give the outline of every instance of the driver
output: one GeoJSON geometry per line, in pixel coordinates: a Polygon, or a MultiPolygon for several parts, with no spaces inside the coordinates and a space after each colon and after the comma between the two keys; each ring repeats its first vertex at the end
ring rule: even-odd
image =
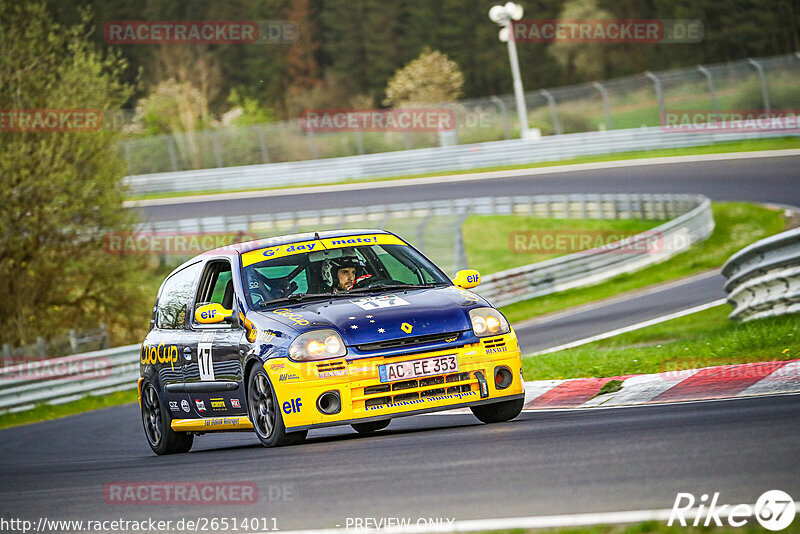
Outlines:
{"type": "Polygon", "coordinates": [[[322,275],[324,283],[329,287],[332,292],[348,291],[352,289],[355,283],[373,276],[366,273],[366,265],[363,260],[355,256],[343,256],[343,257],[326,260],[322,267],[322,275]]]}

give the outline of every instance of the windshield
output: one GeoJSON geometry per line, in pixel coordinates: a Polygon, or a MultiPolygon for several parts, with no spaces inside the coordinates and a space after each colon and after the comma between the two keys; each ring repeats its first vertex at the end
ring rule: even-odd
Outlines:
{"type": "Polygon", "coordinates": [[[451,285],[450,281],[444,273],[418,252],[409,246],[394,244],[376,244],[341,248],[319,250],[319,246],[274,257],[249,264],[252,260],[243,259],[243,278],[248,305],[256,309],[287,301],[337,297],[357,293],[381,292],[390,289],[424,287],[439,285],[451,285]]]}

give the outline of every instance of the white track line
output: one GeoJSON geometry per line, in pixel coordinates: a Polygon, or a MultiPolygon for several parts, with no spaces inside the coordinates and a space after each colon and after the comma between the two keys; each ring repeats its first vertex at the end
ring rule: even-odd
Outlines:
{"type": "Polygon", "coordinates": [[[536,356],[555,352],[579,346],[596,341],[609,338],[614,336],[643,328],[702,311],[711,308],[725,304],[728,299],[719,299],[712,302],[690,308],[631,325],[607,332],[565,344],[528,354],[525,356],[536,356]]]}
{"type": "MultiPolygon", "coordinates": [[[[451,524],[446,523],[440,527],[434,526],[413,524],[403,527],[379,528],[362,528],[346,527],[311,530],[282,531],[282,534],[420,534],[434,532],[467,532],[516,529],[537,529],[637,523],[648,521],[668,521],[673,509],[654,509],[631,511],[521,517],[455,521],[451,524]]],[[[693,508],[682,515],[686,519],[696,519],[698,508],[693,508]]],[[[722,520],[727,519],[729,510],[720,510],[717,516],[722,520]]],[[[700,518],[699,524],[704,524],[708,512],[704,510],[700,518]]],[[[748,521],[748,526],[759,525],[751,517],[748,521]]],[[[401,517],[396,519],[409,519],[412,523],[415,518],[401,517]]],[[[737,513],[737,519],[748,517],[737,513]]],[[[796,502],[795,506],[800,507],[800,502],[796,502]]],[[[680,525],[676,518],[675,525],[680,525]]],[[[750,504],[752,510],[755,504],[750,504]]],[[[377,517],[369,519],[383,519],[377,517]]]]}
{"type": "Polygon", "coordinates": [[[438,176],[422,178],[391,180],[387,179],[370,182],[288,188],[199,195],[174,198],[162,198],[124,202],[123,207],[140,207],[244,199],[250,199],[279,196],[313,194],[346,191],[414,186],[436,184],[552,174],[560,174],[592,170],[681,163],[688,163],[788,156],[800,156],[800,150],[795,149],[762,151],[725,153],[636,159],[545,167],[438,176]]]}

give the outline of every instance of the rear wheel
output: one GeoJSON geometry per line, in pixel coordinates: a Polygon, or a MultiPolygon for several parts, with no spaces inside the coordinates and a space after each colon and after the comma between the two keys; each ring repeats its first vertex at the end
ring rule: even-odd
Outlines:
{"type": "Polygon", "coordinates": [[[185,453],[191,449],[194,437],[192,433],[176,432],[170,426],[171,418],[168,414],[163,402],[153,384],[148,380],[143,383],[141,405],[142,417],[145,434],[152,450],[159,455],[185,453]]]}
{"type": "Polygon", "coordinates": [[[370,433],[375,432],[381,430],[385,428],[390,424],[390,420],[384,420],[382,421],[378,421],[362,423],[358,423],[351,425],[356,432],[360,433],[370,433]]]}
{"type": "Polygon", "coordinates": [[[267,375],[263,368],[257,365],[251,369],[248,378],[247,400],[249,417],[253,425],[256,435],[264,446],[271,447],[301,443],[306,437],[307,431],[287,433],[278,405],[277,399],[267,375]]]}
{"type": "Polygon", "coordinates": [[[524,404],[524,398],[476,406],[470,408],[474,415],[483,423],[495,423],[508,421],[516,417],[520,414],[524,404]]]}

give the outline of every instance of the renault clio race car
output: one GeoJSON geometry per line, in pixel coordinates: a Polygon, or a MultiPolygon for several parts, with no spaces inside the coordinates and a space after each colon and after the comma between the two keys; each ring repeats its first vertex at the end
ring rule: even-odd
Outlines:
{"type": "Polygon", "coordinates": [[[140,350],[139,400],[147,442],[157,455],[190,451],[195,434],[225,431],[253,431],[266,447],[302,442],[309,429],[350,424],[358,432],[373,432],[386,427],[392,418],[468,406],[480,421],[490,423],[511,420],[520,413],[524,400],[521,358],[516,336],[503,315],[483,298],[467,290],[481,282],[477,270],[460,270],[452,281],[425,256],[394,234],[376,230],[354,230],[293,235],[245,243],[206,252],[180,265],[162,282],[152,314],[151,328],[140,350]]]}

